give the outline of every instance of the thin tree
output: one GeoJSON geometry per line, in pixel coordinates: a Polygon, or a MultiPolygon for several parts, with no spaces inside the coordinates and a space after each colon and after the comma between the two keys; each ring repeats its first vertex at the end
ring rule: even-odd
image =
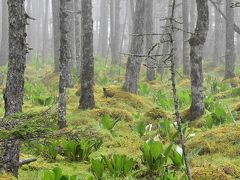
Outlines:
{"type": "MultiPolygon", "coordinates": [[[[221,48],[220,50],[221,40],[221,19],[222,19],[220,14],[215,7],[214,11],[215,17],[214,35],[214,45],[213,62],[213,66],[216,67],[219,65],[220,58],[220,54],[221,48]]],[[[217,0],[216,2],[218,6],[219,7],[222,1],[223,0],[217,0]]]]}
{"type": "Polygon", "coordinates": [[[53,42],[54,50],[54,72],[59,72],[59,67],[60,51],[59,52],[60,46],[60,21],[59,23],[60,19],[59,17],[60,13],[60,1],[58,0],[52,0],[52,9],[53,25],[53,34],[54,44],[53,42]]]}
{"type": "Polygon", "coordinates": [[[2,27],[2,32],[0,48],[0,65],[3,65],[7,63],[8,61],[8,51],[9,53],[8,44],[8,11],[7,0],[2,0],[2,24],[1,29],[2,27]]]}
{"type": "Polygon", "coordinates": [[[92,8],[92,1],[90,0],[82,0],[81,5],[82,12],[81,21],[81,47],[82,49],[81,54],[82,58],[81,71],[81,95],[79,107],[83,109],[90,109],[94,108],[95,104],[94,97],[94,66],[93,45],[93,29],[92,8]]]}
{"type": "Polygon", "coordinates": [[[235,68],[235,53],[234,36],[234,9],[230,7],[233,2],[233,0],[226,0],[226,15],[227,19],[226,24],[226,36],[225,61],[225,79],[231,78],[235,76],[234,70],[235,68]]]}
{"type": "MultiPolygon", "coordinates": [[[[26,55],[28,51],[26,40],[26,32],[27,18],[29,17],[26,13],[24,7],[24,0],[19,1],[13,0],[8,0],[9,24],[9,58],[7,80],[6,85],[6,89],[4,94],[5,108],[5,118],[9,117],[16,113],[22,112],[22,108],[24,92],[24,76],[26,60],[26,55]]],[[[13,174],[14,176],[18,177],[20,147],[20,140],[6,140],[3,144],[0,163],[0,169],[2,169],[13,174]]]]}
{"type": "Polygon", "coordinates": [[[188,42],[189,38],[189,22],[188,1],[186,0],[182,0],[182,9],[183,25],[183,42],[182,55],[183,65],[183,74],[187,76],[191,75],[190,74],[190,67],[189,44],[188,42]]]}
{"type": "MultiPolygon", "coordinates": [[[[148,0],[146,1],[145,2],[145,30],[147,34],[152,34],[153,32],[153,0],[148,0]]],[[[147,58],[147,79],[148,81],[152,81],[155,80],[155,69],[153,60],[151,58],[147,58]]],[[[146,36],[146,47],[145,45],[146,51],[146,55],[150,51],[153,45],[153,36],[149,35],[150,36],[146,36]]]]}
{"type": "Polygon", "coordinates": [[[123,88],[125,91],[133,93],[137,93],[138,88],[139,78],[142,60],[142,58],[134,55],[141,55],[143,52],[143,45],[144,37],[142,36],[137,36],[143,34],[144,28],[144,21],[145,1],[143,0],[137,0],[136,3],[136,9],[134,14],[133,29],[132,33],[133,32],[130,49],[130,55],[127,62],[125,80],[123,88]]]}
{"type": "Polygon", "coordinates": [[[197,23],[195,28],[195,32],[192,35],[189,41],[190,45],[190,53],[191,75],[191,89],[192,101],[190,109],[190,115],[192,120],[193,120],[199,117],[204,114],[205,107],[203,102],[204,98],[203,78],[202,65],[202,55],[203,47],[205,43],[208,32],[209,26],[209,15],[208,4],[208,0],[196,0],[197,4],[197,12],[198,10],[197,23]]]}
{"type": "Polygon", "coordinates": [[[71,49],[70,42],[68,37],[69,29],[69,22],[67,6],[67,0],[60,0],[60,35],[61,33],[60,42],[60,60],[59,58],[60,66],[60,71],[59,90],[59,103],[58,107],[59,111],[58,116],[58,124],[60,129],[64,128],[67,126],[66,115],[66,103],[67,99],[66,91],[68,79],[69,67],[69,62],[71,59],[71,54],[70,47],[71,49]]]}
{"type": "Polygon", "coordinates": [[[74,0],[75,16],[75,38],[76,54],[76,62],[78,75],[80,78],[81,72],[81,23],[80,18],[81,20],[80,13],[80,0],[74,0]]]}

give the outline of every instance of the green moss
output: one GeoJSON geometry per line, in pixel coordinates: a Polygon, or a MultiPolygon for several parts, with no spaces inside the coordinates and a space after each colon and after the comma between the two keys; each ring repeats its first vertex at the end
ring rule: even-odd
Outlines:
{"type": "Polygon", "coordinates": [[[218,180],[231,180],[231,177],[224,173],[224,171],[218,168],[215,168],[211,166],[205,166],[207,167],[203,166],[205,167],[195,167],[191,169],[192,173],[192,178],[195,180],[211,180],[209,179],[218,180]]]}
{"type": "Polygon", "coordinates": [[[147,117],[151,119],[152,120],[167,119],[171,119],[173,118],[171,114],[172,113],[167,113],[159,108],[157,107],[158,108],[153,108],[146,112],[145,115],[147,117]]]}
{"type": "Polygon", "coordinates": [[[199,133],[187,143],[187,147],[190,151],[196,148],[201,148],[200,155],[209,154],[220,153],[226,156],[230,157],[234,157],[239,155],[240,153],[240,146],[239,142],[240,136],[240,132],[239,130],[240,126],[239,124],[237,125],[228,125],[221,127],[214,128],[202,133],[199,133]]]}

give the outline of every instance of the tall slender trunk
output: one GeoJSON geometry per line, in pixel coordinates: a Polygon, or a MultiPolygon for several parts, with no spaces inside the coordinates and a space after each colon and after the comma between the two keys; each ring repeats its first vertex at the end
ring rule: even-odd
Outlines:
{"type": "Polygon", "coordinates": [[[90,109],[94,108],[95,104],[94,97],[94,66],[93,45],[93,29],[92,8],[92,1],[90,0],[82,0],[81,9],[82,7],[81,30],[82,36],[81,42],[82,52],[81,50],[82,60],[82,64],[81,69],[82,67],[81,74],[81,94],[80,103],[79,107],[83,109],[90,109]]]}
{"type": "Polygon", "coordinates": [[[107,56],[108,39],[108,4],[107,0],[101,0],[100,9],[100,27],[99,31],[98,46],[98,52],[100,53],[101,57],[106,58],[107,56]]]}
{"type": "Polygon", "coordinates": [[[111,18],[110,16],[111,28],[111,46],[112,62],[110,63],[114,64],[118,64],[119,62],[119,58],[120,58],[119,54],[120,40],[120,0],[112,0],[110,3],[110,10],[111,18]]]}
{"type": "Polygon", "coordinates": [[[189,48],[190,50],[188,41],[189,39],[189,22],[188,1],[186,0],[182,0],[182,9],[183,25],[183,47],[182,51],[183,67],[183,74],[189,76],[190,74],[190,58],[189,54],[190,54],[189,50],[189,48]]]}
{"type": "Polygon", "coordinates": [[[59,0],[52,0],[52,9],[53,25],[53,29],[54,49],[54,72],[59,72],[60,69],[59,68],[60,49],[60,21],[59,17],[60,5],[59,0]]]}
{"type": "MultiPolygon", "coordinates": [[[[152,34],[153,32],[153,0],[149,0],[145,2],[145,33],[152,34]]],[[[150,81],[155,80],[155,63],[151,58],[147,58],[147,80],[150,81]]],[[[153,36],[149,35],[147,36],[146,37],[146,41],[145,52],[150,55],[149,53],[151,49],[154,44],[153,43],[153,36]]]]}
{"type": "MultiPolygon", "coordinates": [[[[128,92],[135,93],[137,93],[138,88],[139,78],[142,60],[143,59],[136,56],[135,55],[143,54],[143,45],[144,37],[142,36],[132,36],[130,51],[130,55],[131,54],[128,58],[127,64],[126,67],[126,71],[125,80],[123,88],[128,92]]],[[[133,30],[133,34],[143,34],[144,28],[144,17],[145,5],[145,1],[143,0],[137,0],[136,3],[136,9],[134,15],[133,30]]]]}
{"type": "MultiPolygon", "coordinates": [[[[6,89],[4,94],[5,108],[5,117],[8,117],[16,113],[22,112],[22,108],[24,92],[24,76],[26,60],[26,54],[28,49],[26,41],[26,32],[27,18],[26,13],[24,7],[24,0],[18,0],[20,1],[12,0],[8,0],[9,20],[9,58],[7,80],[6,85],[6,89]]],[[[1,156],[0,169],[2,169],[13,174],[14,176],[18,176],[19,163],[20,145],[20,140],[6,140],[3,144],[1,156]]]]}
{"type": "Polygon", "coordinates": [[[74,0],[75,14],[75,37],[76,53],[76,62],[78,75],[80,78],[81,72],[81,24],[80,17],[81,19],[80,14],[80,0],[74,0]]]}
{"type": "Polygon", "coordinates": [[[49,35],[48,28],[49,28],[48,24],[48,20],[49,16],[48,17],[49,7],[49,0],[45,0],[45,4],[44,8],[45,6],[44,16],[43,31],[43,52],[42,56],[43,60],[46,60],[48,56],[49,50],[49,35]]]}
{"type": "Polygon", "coordinates": [[[193,33],[189,41],[190,45],[190,50],[191,76],[191,87],[192,103],[190,109],[190,115],[192,120],[194,120],[204,114],[204,110],[205,110],[203,99],[204,99],[203,77],[202,66],[202,59],[203,47],[206,41],[207,36],[209,27],[209,15],[208,4],[208,0],[196,0],[197,4],[197,12],[198,10],[197,22],[194,34],[193,33]]]}
{"type": "Polygon", "coordinates": [[[60,71],[59,90],[59,103],[58,107],[59,111],[58,116],[58,124],[60,129],[64,128],[67,126],[66,115],[66,92],[68,77],[69,66],[69,62],[71,59],[71,53],[70,49],[71,47],[70,42],[68,37],[69,29],[69,21],[67,5],[67,0],[60,0],[60,35],[61,33],[60,40],[60,60],[59,58],[60,66],[60,71]]]}
{"type": "MultiPolygon", "coordinates": [[[[214,8],[215,18],[214,36],[214,45],[213,62],[213,66],[216,67],[219,65],[220,60],[220,56],[221,48],[220,50],[221,46],[220,48],[221,40],[221,19],[222,19],[220,14],[219,13],[216,9],[217,8],[214,8]]],[[[217,4],[219,8],[222,0],[218,0],[217,3],[217,4]]]]}
{"type": "Polygon", "coordinates": [[[8,61],[8,55],[9,51],[8,42],[8,11],[7,0],[2,0],[2,25],[1,29],[2,27],[2,32],[0,48],[0,66],[6,64],[8,61]]]}
{"type": "Polygon", "coordinates": [[[235,68],[235,53],[234,36],[234,9],[230,7],[233,2],[233,0],[226,0],[226,15],[227,19],[226,24],[226,39],[225,64],[225,79],[231,78],[235,76],[234,70],[235,68]]]}

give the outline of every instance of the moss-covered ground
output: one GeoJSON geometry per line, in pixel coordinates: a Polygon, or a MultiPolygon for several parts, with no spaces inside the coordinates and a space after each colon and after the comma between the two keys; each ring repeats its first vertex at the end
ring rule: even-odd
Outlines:
{"type": "MultiPolygon", "coordinates": [[[[95,79],[95,95],[96,107],[92,110],[88,110],[84,111],[79,108],[79,96],[80,92],[76,72],[73,71],[75,87],[67,90],[67,114],[68,128],[62,131],[67,134],[77,134],[79,137],[88,139],[97,138],[103,138],[103,143],[99,150],[91,154],[89,158],[96,158],[101,155],[124,154],[135,159],[136,161],[140,161],[140,148],[149,137],[154,137],[157,133],[154,129],[156,129],[161,119],[168,119],[174,121],[172,96],[171,93],[171,84],[169,81],[169,75],[168,71],[161,81],[159,76],[156,81],[146,82],[145,77],[145,72],[143,71],[141,77],[138,95],[134,95],[123,91],[122,86],[124,78],[124,65],[120,70],[117,66],[113,68],[105,64],[105,61],[97,58],[96,62],[95,79]],[[153,124],[153,131],[146,134],[141,138],[135,129],[136,124],[141,121],[153,124]],[[101,118],[108,114],[113,119],[120,120],[111,131],[103,128],[101,124],[101,118]],[[103,88],[106,88],[112,97],[104,97],[103,88]]],[[[240,125],[238,121],[240,113],[240,103],[239,99],[240,91],[240,71],[237,71],[237,76],[232,80],[223,80],[221,67],[214,70],[210,70],[205,73],[205,79],[206,111],[204,116],[193,122],[189,122],[189,133],[193,135],[187,142],[187,147],[190,159],[193,178],[197,180],[207,179],[240,179],[240,125]]],[[[53,73],[52,63],[42,63],[41,66],[38,62],[34,61],[27,65],[25,87],[25,95],[23,109],[23,113],[40,112],[49,108],[56,108],[58,92],[58,74],[53,73]]],[[[65,174],[72,175],[78,175],[83,179],[87,179],[91,174],[89,162],[72,162],[59,155],[53,162],[40,155],[34,154],[30,146],[24,145],[28,142],[24,142],[21,155],[21,159],[37,156],[37,161],[21,167],[19,179],[28,180],[41,179],[44,170],[59,166],[65,174]]],[[[190,88],[190,80],[186,77],[178,76],[178,92],[181,114],[184,121],[188,121],[188,110],[191,103],[190,88]]],[[[1,93],[0,100],[0,116],[4,116],[4,103],[1,93]]],[[[10,175],[0,175],[0,179],[11,179],[10,175]]],[[[2,67],[0,71],[6,74],[7,67],[2,67]]],[[[0,91],[4,92],[4,84],[0,86],[0,91]]]]}

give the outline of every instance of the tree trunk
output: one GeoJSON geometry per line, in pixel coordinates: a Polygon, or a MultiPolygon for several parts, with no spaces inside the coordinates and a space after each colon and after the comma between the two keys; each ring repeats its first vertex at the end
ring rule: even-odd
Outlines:
{"type": "Polygon", "coordinates": [[[79,107],[83,109],[90,109],[94,108],[95,104],[94,97],[94,67],[93,46],[93,29],[92,8],[92,1],[90,0],[82,0],[81,9],[82,7],[81,29],[82,37],[81,41],[82,51],[81,53],[82,57],[82,64],[81,69],[82,67],[81,74],[81,94],[80,103],[79,107]]]}
{"type": "Polygon", "coordinates": [[[194,120],[204,114],[204,110],[205,110],[203,99],[204,99],[204,94],[203,82],[202,61],[203,46],[204,46],[208,32],[209,26],[209,15],[208,4],[208,0],[196,0],[197,4],[198,17],[197,18],[197,23],[194,34],[193,33],[189,41],[191,49],[190,51],[191,75],[191,87],[192,103],[190,109],[190,115],[192,120],[194,120]]]}
{"type": "MultiPolygon", "coordinates": [[[[125,82],[123,87],[127,92],[136,93],[137,93],[139,80],[142,58],[133,55],[138,55],[143,53],[143,45],[144,37],[142,36],[132,36],[130,51],[130,55],[127,62],[126,69],[125,82]]],[[[144,17],[145,5],[145,1],[143,0],[137,0],[136,3],[136,8],[134,16],[133,29],[133,34],[143,34],[144,28],[144,17]]]]}
{"type": "MultiPolygon", "coordinates": [[[[5,108],[5,117],[8,117],[14,114],[22,111],[23,98],[24,94],[24,76],[26,60],[26,54],[28,48],[26,42],[26,31],[27,19],[26,13],[24,7],[24,0],[17,1],[15,0],[8,0],[9,20],[9,58],[7,80],[6,85],[6,89],[4,94],[5,108]]],[[[3,144],[2,150],[1,157],[0,169],[2,169],[13,174],[14,176],[18,177],[18,170],[19,166],[18,166],[20,150],[20,142],[17,140],[6,140],[3,144]]]]}
{"type": "Polygon", "coordinates": [[[101,0],[100,15],[100,27],[99,31],[98,46],[98,51],[103,58],[107,58],[108,39],[108,4],[107,0],[101,0]]]}
{"type": "Polygon", "coordinates": [[[2,0],[2,25],[1,29],[2,27],[2,32],[0,48],[0,66],[6,64],[8,61],[8,55],[9,51],[8,42],[8,11],[7,0],[2,0]]]}
{"type": "MultiPolygon", "coordinates": [[[[216,9],[217,8],[214,8],[215,18],[214,36],[214,45],[213,62],[213,66],[216,67],[219,65],[220,60],[220,56],[221,46],[220,48],[221,40],[221,19],[222,19],[220,14],[219,13],[216,9]]],[[[217,4],[219,8],[222,0],[218,0],[217,3],[217,4]]]]}
{"type": "Polygon", "coordinates": [[[189,48],[190,50],[188,41],[189,39],[189,22],[188,1],[186,0],[182,0],[182,9],[183,25],[183,47],[182,52],[183,58],[182,56],[183,62],[183,73],[184,75],[189,76],[190,74],[190,58],[189,53],[190,55],[189,48]]]}
{"type": "Polygon", "coordinates": [[[80,0],[74,0],[75,14],[75,37],[76,53],[76,59],[77,71],[79,78],[81,74],[81,29],[80,12],[79,14],[80,10],[80,0]]]}
{"type": "Polygon", "coordinates": [[[233,2],[233,0],[226,0],[226,15],[227,19],[226,24],[226,43],[225,60],[225,79],[231,78],[235,76],[234,70],[235,66],[235,54],[234,37],[234,9],[230,7],[233,2]]]}
{"type": "Polygon", "coordinates": [[[59,0],[52,0],[52,9],[53,25],[53,31],[54,47],[54,72],[59,72],[60,69],[59,68],[60,49],[60,26],[59,17],[60,5],[59,0]]]}
{"type": "Polygon", "coordinates": [[[68,77],[69,71],[69,61],[71,61],[71,53],[70,49],[71,47],[70,42],[68,37],[69,29],[69,15],[67,7],[67,0],[60,0],[60,32],[61,36],[60,41],[60,61],[59,59],[60,65],[60,71],[59,90],[59,115],[58,124],[60,129],[64,128],[67,126],[66,117],[66,91],[69,75],[68,77]]]}
{"type": "MultiPolygon", "coordinates": [[[[153,0],[148,0],[146,1],[145,2],[145,29],[146,33],[150,34],[153,33],[153,0]]],[[[151,58],[147,58],[147,80],[150,81],[156,80],[155,79],[155,63],[151,58]]],[[[151,49],[154,44],[153,43],[153,36],[149,35],[147,36],[146,37],[146,44],[145,51],[147,55],[149,53],[151,49]]],[[[152,51],[151,55],[153,53],[152,51]]]]}
{"type": "Polygon", "coordinates": [[[46,61],[48,56],[49,48],[48,43],[49,45],[49,40],[48,25],[48,21],[49,15],[48,17],[49,4],[49,0],[45,0],[45,7],[44,5],[45,9],[44,13],[43,34],[43,52],[42,57],[44,61],[46,61]]]}
{"type": "Polygon", "coordinates": [[[110,15],[111,33],[111,42],[110,44],[111,48],[112,60],[111,64],[118,64],[119,62],[119,55],[120,37],[120,4],[120,0],[112,0],[110,3],[110,15]]]}
{"type": "MultiPolygon", "coordinates": [[[[75,47],[76,49],[75,44],[75,17],[74,12],[75,14],[74,9],[74,0],[67,0],[67,4],[65,5],[67,5],[68,17],[69,25],[68,40],[70,43],[71,60],[69,66],[70,64],[70,73],[71,71],[71,70],[73,66],[73,65],[76,61],[76,56],[75,51],[76,53],[75,47]]],[[[73,84],[70,80],[67,85],[68,87],[72,87],[73,85],[73,84]]]]}

